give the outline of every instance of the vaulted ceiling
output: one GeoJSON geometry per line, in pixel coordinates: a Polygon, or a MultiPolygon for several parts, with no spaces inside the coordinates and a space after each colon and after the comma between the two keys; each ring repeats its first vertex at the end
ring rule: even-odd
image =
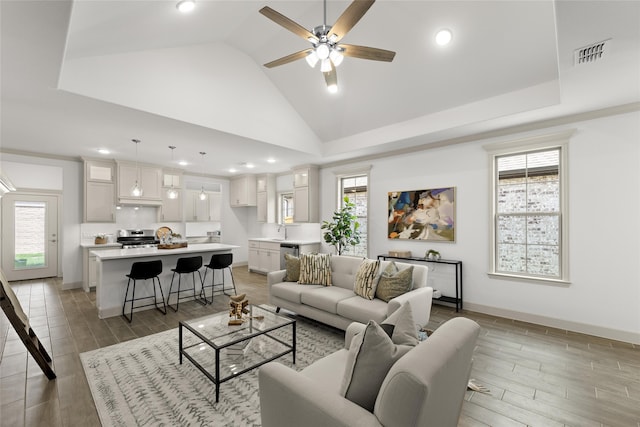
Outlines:
{"type": "MultiPolygon", "coordinates": [[[[378,0],[342,41],[396,51],[396,58],[390,63],[348,58],[337,68],[339,93],[329,94],[319,68],[312,69],[302,60],[267,70],[262,64],[308,47],[309,43],[257,13],[265,4],[309,29],[323,23],[323,3],[318,0],[280,1],[199,1],[191,14],[179,14],[173,1],[1,1],[2,64],[1,147],[4,152],[30,152],[64,156],[98,156],[97,148],[109,148],[109,158],[133,159],[136,153],[132,138],[140,139],[139,159],[171,167],[169,145],[176,145],[175,160],[187,160],[198,172],[202,168],[198,152],[206,151],[206,173],[228,177],[230,167],[242,172],[280,172],[302,163],[324,164],[443,143],[452,143],[494,130],[638,102],[640,98],[640,1],[408,1],[378,0]],[[606,55],[596,62],[575,66],[574,50],[608,39],[606,55]],[[446,48],[435,45],[434,34],[444,27],[453,31],[453,41],[446,48]],[[255,169],[245,170],[244,163],[255,163],[255,169]]],[[[328,1],[327,22],[330,26],[351,2],[328,1]]]]}

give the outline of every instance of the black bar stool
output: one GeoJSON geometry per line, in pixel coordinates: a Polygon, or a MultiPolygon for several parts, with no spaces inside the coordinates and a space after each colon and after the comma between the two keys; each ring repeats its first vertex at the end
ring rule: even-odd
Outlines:
{"type": "Polygon", "coordinates": [[[194,257],[178,258],[175,269],[172,269],[173,273],[172,279],[167,299],[167,304],[173,311],[178,311],[179,301],[183,299],[192,297],[197,301],[204,305],[207,303],[198,299],[196,292],[195,272],[197,272],[200,278],[200,283],[202,286],[202,276],[199,270],[203,264],[202,256],[196,256],[194,257]],[[192,294],[182,297],[180,296],[181,288],[181,278],[182,274],[188,274],[192,273],[192,294]],[[172,292],[173,280],[177,273],[179,278],[177,291],[172,292]],[[176,307],[172,307],[169,302],[172,294],[177,294],[176,307]]]}
{"type": "Polygon", "coordinates": [[[226,295],[230,295],[225,292],[225,275],[224,270],[229,269],[232,281],[234,295],[237,295],[235,283],[231,267],[233,260],[233,253],[226,253],[224,254],[213,254],[208,265],[206,265],[201,293],[201,297],[203,297],[206,302],[212,303],[214,292],[221,292],[226,295]],[[215,270],[222,270],[222,282],[215,284],[215,270]],[[211,285],[207,286],[206,284],[206,277],[208,269],[212,269],[212,274],[211,285]],[[207,300],[205,288],[211,288],[211,301],[207,300]],[[220,288],[222,289],[215,289],[220,288]]]}
{"type": "Polygon", "coordinates": [[[133,309],[154,305],[157,310],[166,315],[166,307],[161,284],[158,276],[162,273],[162,260],[156,260],[155,261],[137,262],[133,262],[130,273],[127,275],[128,279],[122,314],[131,324],[133,315],[133,309]],[[153,295],[135,298],[136,280],[147,280],[152,278],[153,290],[153,295]],[[158,305],[155,283],[156,279],[161,293],[161,299],[163,306],[162,310],[158,305]],[[154,302],[147,304],[141,305],[134,307],[134,301],[148,299],[153,298],[154,302]],[[125,312],[125,307],[128,302],[131,304],[129,318],[125,312]],[[130,285],[133,279],[133,285],[131,294],[131,298],[128,298],[130,285]]]}

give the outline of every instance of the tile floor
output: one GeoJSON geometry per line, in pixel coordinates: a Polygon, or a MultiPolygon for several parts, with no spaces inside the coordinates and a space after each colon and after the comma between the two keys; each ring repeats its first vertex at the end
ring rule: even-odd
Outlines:
{"type": "MultiPolygon", "coordinates": [[[[640,427],[640,346],[469,312],[456,313],[449,307],[434,305],[429,327],[434,330],[439,324],[456,315],[462,315],[475,320],[483,327],[474,356],[473,378],[490,389],[489,393],[467,392],[458,426],[609,426],[640,427]]],[[[98,320],[94,294],[79,290],[60,291],[60,281],[56,279],[13,282],[14,289],[31,321],[32,326],[52,356],[57,379],[49,382],[26,351],[4,315],[0,315],[0,426],[96,426],[100,425],[79,358],[79,353],[177,327],[180,320],[226,310],[227,298],[218,298],[213,304],[206,307],[194,302],[181,302],[177,314],[170,311],[165,317],[155,310],[135,313],[131,325],[121,317],[98,320]]],[[[247,272],[246,267],[233,270],[239,292],[246,292],[252,303],[267,303],[266,276],[247,272]]]]}

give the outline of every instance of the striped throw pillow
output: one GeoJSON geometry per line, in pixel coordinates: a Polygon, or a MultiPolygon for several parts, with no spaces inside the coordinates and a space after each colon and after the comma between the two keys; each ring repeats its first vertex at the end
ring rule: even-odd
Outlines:
{"type": "Polygon", "coordinates": [[[326,286],[331,286],[332,282],[331,275],[331,254],[302,254],[300,258],[300,274],[298,282],[300,284],[316,284],[326,286]]]}
{"type": "Polygon", "coordinates": [[[379,260],[371,260],[365,259],[361,264],[356,274],[354,286],[354,292],[358,295],[369,300],[374,299],[377,284],[376,277],[380,264],[379,260]]]}

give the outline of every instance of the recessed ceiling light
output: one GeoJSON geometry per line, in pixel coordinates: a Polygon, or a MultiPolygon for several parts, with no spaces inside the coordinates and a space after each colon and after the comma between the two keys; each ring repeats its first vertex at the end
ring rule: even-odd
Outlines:
{"type": "Polygon", "coordinates": [[[268,158],[267,161],[269,163],[274,163],[277,161],[273,158],[268,158]]]}
{"type": "Polygon", "coordinates": [[[105,155],[110,154],[110,151],[107,149],[102,148],[97,151],[101,154],[105,155]]]}
{"type": "Polygon", "coordinates": [[[230,173],[234,173],[238,171],[234,168],[230,168],[229,171],[230,173]]]}
{"type": "Polygon", "coordinates": [[[195,0],[182,0],[178,2],[176,6],[179,11],[183,13],[187,13],[192,11],[195,7],[195,0]]]}
{"type": "Polygon", "coordinates": [[[189,163],[187,161],[181,160],[183,161],[179,161],[178,164],[181,166],[187,166],[189,163]]]}
{"type": "Polygon", "coordinates": [[[255,165],[251,163],[247,163],[245,166],[250,169],[255,167],[255,165]]]}
{"type": "Polygon", "coordinates": [[[435,38],[437,44],[441,46],[444,46],[450,43],[452,39],[452,33],[450,30],[446,29],[442,29],[437,32],[435,38]]]}

